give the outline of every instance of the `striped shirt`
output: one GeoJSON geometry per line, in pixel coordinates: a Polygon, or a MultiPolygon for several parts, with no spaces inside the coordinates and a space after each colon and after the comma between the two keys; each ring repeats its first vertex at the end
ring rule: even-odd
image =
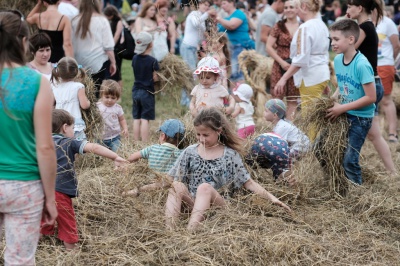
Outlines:
{"type": "Polygon", "coordinates": [[[169,171],[173,166],[177,158],[178,158],[182,151],[178,149],[175,145],[168,143],[163,143],[162,145],[158,144],[150,146],[145,148],[140,151],[142,158],[147,159],[149,167],[154,170],[165,173],[169,171]]]}

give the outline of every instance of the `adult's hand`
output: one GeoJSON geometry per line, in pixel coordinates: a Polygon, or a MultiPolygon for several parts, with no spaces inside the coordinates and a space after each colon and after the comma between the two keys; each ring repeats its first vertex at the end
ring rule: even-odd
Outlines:
{"type": "Polygon", "coordinates": [[[284,87],[286,86],[287,81],[286,79],[282,77],[275,86],[274,89],[276,95],[282,95],[284,91],[284,87]]]}
{"type": "Polygon", "coordinates": [[[110,65],[109,72],[110,70],[110,75],[113,76],[116,72],[117,68],[116,70],[116,65],[117,64],[113,63],[110,65]]]}

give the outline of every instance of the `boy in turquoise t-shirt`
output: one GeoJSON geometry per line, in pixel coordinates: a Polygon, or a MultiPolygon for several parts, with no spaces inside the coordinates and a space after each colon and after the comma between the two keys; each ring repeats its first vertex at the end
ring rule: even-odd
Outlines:
{"type": "Polygon", "coordinates": [[[352,20],[346,18],[335,23],[330,26],[330,36],[332,49],[337,55],[334,60],[334,65],[339,88],[332,97],[338,98],[340,93],[340,103],[336,102],[333,107],[327,110],[327,117],[333,120],[345,112],[350,125],[348,132],[348,144],[344,155],[343,164],[346,176],[351,181],[357,184],[362,184],[361,168],[359,164],[359,156],[361,149],[372,123],[375,108],[376,94],[374,75],[372,67],[364,55],[355,49],[355,44],[359,38],[360,32],[359,26],[352,20]]]}

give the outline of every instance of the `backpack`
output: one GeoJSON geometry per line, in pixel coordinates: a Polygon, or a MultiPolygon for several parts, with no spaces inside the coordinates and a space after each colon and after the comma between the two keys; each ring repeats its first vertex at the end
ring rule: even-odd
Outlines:
{"type": "Polygon", "coordinates": [[[133,37],[129,29],[125,27],[123,27],[123,31],[122,31],[120,40],[116,46],[114,50],[115,51],[115,55],[122,59],[132,60],[132,59],[134,55],[135,46],[135,42],[133,37]]]}

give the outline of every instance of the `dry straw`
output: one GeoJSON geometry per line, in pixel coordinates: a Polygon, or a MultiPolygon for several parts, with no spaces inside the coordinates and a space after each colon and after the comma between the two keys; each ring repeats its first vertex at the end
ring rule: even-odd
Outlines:
{"type": "Polygon", "coordinates": [[[347,141],[348,123],[345,115],[341,115],[333,121],[326,119],[327,109],[333,106],[334,102],[332,99],[324,98],[320,98],[307,103],[307,108],[303,108],[301,116],[298,116],[296,123],[304,132],[308,132],[313,135],[318,136],[313,147],[313,151],[316,155],[318,159],[324,166],[323,168],[325,176],[329,179],[329,185],[332,192],[336,192],[340,195],[346,195],[348,188],[348,181],[345,175],[343,165],[343,158],[344,152],[347,146],[347,141]]]}

